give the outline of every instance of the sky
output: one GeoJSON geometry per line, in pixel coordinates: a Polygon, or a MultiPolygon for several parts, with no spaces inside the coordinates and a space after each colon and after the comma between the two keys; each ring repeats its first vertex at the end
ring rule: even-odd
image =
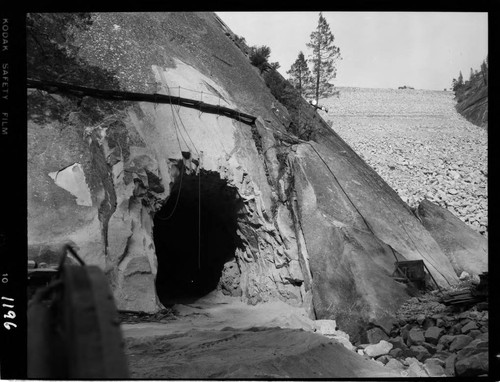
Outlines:
{"type": "MultiPolygon", "coordinates": [[[[451,87],[452,78],[458,78],[459,70],[463,73],[464,81],[469,78],[470,68],[479,70],[482,62],[488,54],[488,14],[484,12],[467,13],[463,12],[322,12],[326,19],[335,38],[334,44],[340,48],[342,59],[337,62],[337,77],[332,82],[335,86],[344,87],[393,88],[406,85],[418,89],[441,90],[451,87]]],[[[234,33],[245,38],[248,45],[266,45],[271,48],[270,62],[280,62],[279,72],[287,78],[287,73],[301,50],[308,57],[310,50],[306,45],[317,25],[319,12],[216,12],[234,33]]]]}

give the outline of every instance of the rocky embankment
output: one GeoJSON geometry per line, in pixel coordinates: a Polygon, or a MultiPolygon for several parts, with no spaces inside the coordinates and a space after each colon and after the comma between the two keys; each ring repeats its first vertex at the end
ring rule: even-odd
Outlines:
{"type": "Polygon", "coordinates": [[[416,377],[429,377],[454,376],[467,377],[488,375],[488,310],[482,310],[481,304],[463,312],[456,312],[439,303],[437,295],[431,293],[425,296],[412,298],[400,309],[397,319],[393,322],[389,322],[383,327],[373,327],[367,331],[368,343],[357,346],[357,352],[370,358],[386,367],[399,372],[401,376],[416,377]]]}
{"type": "Polygon", "coordinates": [[[488,127],[488,93],[487,74],[483,76],[483,73],[479,73],[462,86],[457,88],[455,93],[456,105],[456,110],[468,120],[478,126],[488,127]]]}
{"type": "Polygon", "coordinates": [[[469,122],[455,110],[454,93],[442,91],[340,88],[340,95],[321,101],[329,109],[328,113],[320,112],[325,120],[331,121],[332,127],[400,196],[411,208],[416,208],[421,200],[425,198],[447,209],[478,232],[487,235],[488,223],[487,183],[488,179],[487,160],[487,149],[488,135],[486,130],[469,122]]]}

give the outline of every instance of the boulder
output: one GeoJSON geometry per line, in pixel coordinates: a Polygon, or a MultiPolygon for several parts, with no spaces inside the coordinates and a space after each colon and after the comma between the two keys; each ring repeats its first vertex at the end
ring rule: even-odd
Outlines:
{"type": "Polygon", "coordinates": [[[473,339],[471,336],[465,335],[457,335],[453,341],[451,343],[449,347],[449,350],[453,352],[459,351],[469,344],[473,339]]]}
{"type": "Polygon", "coordinates": [[[425,342],[424,332],[422,330],[418,329],[411,329],[408,334],[408,338],[407,343],[410,346],[414,345],[418,345],[424,342],[425,342]]]}
{"type": "Polygon", "coordinates": [[[428,364],[433,363],[443,367],[444,368],[446,363],[445,360],[443,360],[439,358],[431,357],[432,358],[428,358],[424,363],[424,364],[428,364]]]}
{"type": "Polygon", "coordinates": [[[488,332],[483,332],[485,333],[482,333],[475,338],[476,339],[480,339],[484,341],[489,341],[489,337],[488,332]]]}
{"type": "Polygon", "coordinates": [[[455,364],[455,368],[456,376],[461,377],[472,377],[487,374],[489,370],[489,355],[487,351],[486,352],[478,353],[457,361],[455,364]]]}
{"type": "Polygon", "coordinates": [[[430,317],[426,317],[421,325],[425,331],[427,329],[436,325],[436,319],[430,317]]]}
{"type": "Polygon", "coordinates": [[[468,316],[468,318],[461,319],[459,323],[463,326],[462,327],[467,325],[468,324],[475,321],[471,320],[468,316]]]}
{"type": "Polygon", "coordinates": [[[476,329],[474,330],[472,330],[467,333],[470,336],[475,339],[483,333],[480,330],[476,329]]]}
{"type": "Polygon", "coordinates": [[[382,340],[377,344],[371,344],[367,346],[364,350],[364,353],[372,358],[387,354],[389,353],[393,346],[392,344],[384,340],[382,340]]]}
{"type": "Polygon", "coordinates": [[[463,359],[471,356],[475,354],[482,353],[488,350],[489,342],[481,339],[477,339],[470,342],[470,343],[457,353],[457,361],[459,361],[463,359]]]}
{"type": "Polygon", "coordinates": [[[427,329],[424,334],[425,341],[432,344],[437,345],[440,337],[443,331],[440,327],[432,326],[427,329]]]}
{"type": "Polygon", "coordinates": [[[408,347],[405,343],[402,337],[399,336],[397,337],[386,340],[392,344],[394,348],[407,349],[408,347]]]}
{"type": "Polygon", "coordinates": [[[472,330],[474,330],[478,329],[478,328],[477,324],[473,321],[471,321],[465,325],[461,328],[461,332],[462,334],[466,334],[472,330]]]}
{"type": "Polygon", "coordinates": [[[372,323],[376,326],[379,327],[389,336],[395,327],[397,322],[397,321],[394,317],[390,315],[386,315],[375,321],[372,323]]]}
{"type": "Polygon", "coordinates": [[[385,367],[398,371],[401,371],[405,369],[405,367],[399,360],[392,358],[385,364],[385,367]]]}
{"type": "Polygon", "coordinates": [[[460,323],[456,323],[449,329],[449,333],[453,334],[451,335],[456,335],[461,333],[461,330],[463,325],[460,323]]]}
{"type": "Polygon", "coordinates": [[[445,370],[444,368],[445,364],[442,360],[434,358],[430,358],[424,361],[424,369],[430,377],[445,377],[446,375],[445,370]]]}
{"type": "Polygon", "coordinates": [[[445,349],[449,347],[449,345],[455,338],[455,336],[451,335],[444,335],[440,337],[438,341],[438,345],[442,345],[445,349]]]}
{"type": "Polygon", "coordinates": [[[410,350],[414,352],[415,355],[413,356],[419,361],[423,361],[426,359],[431,357],[431,355],[429,351],[423,346],[419,345],[415,345],[410,347],[410,350]]]}
{"type": "Polygon", "coordinates": [[[382,363],[382,364],[386,365],[390,359],[393,359],[389,356],[387,355],[383,355],[378,357],[377,356],[376,361],[378,361],[382,363]]]}
{"type": "Polygon", "coordinates": [[[446,360],[450,355],[451,353],[448,351],[436,351],[436,353],[434,353],[432,357],[435,358],[442,359],[440,360],[446,361],[446,360]]]}
{"type": "Polygon", "coordinates": [[[413,327],[414,326],[410,324],[406,324],[406,325],[402,327],[400,331],[401,335],[401,336],[405,342],[405,344],[408,340],[408,336],[410,331],[413,327]]]}
{"type": "Polygon", "coordinates": [[[412,347],[409,347],[405,349],[400,349],[402,350],[401,357],[407,357],[405,358],[411,357],[415,357],[417,354],[417,352],[412,349],[410,348],[412,347]]]}
{"type": "Polygon", "coordinates": [[[422,363],[418,362],[415,362],[411,363],[407,370],[408,374],[408,377],[427,377],[429,376],[423,366],[422,363]]]}
{"type": "Polygon", "coordinates": [[[449,211],[426,199],[424,199],[419,205],[417,209],[417,214],[428,231],[438,243],[442,250],[450,260],[457,275],[465,271],[471,275],[478,275],[488,270],[488,243],[486,238],[472,229],[449,211]]]}
{"type": "Polygon", "coordinates": [[[431,354],[435,354],[437,350],[437,346],[426,342],[424,342],[420,345],[427,349],[427,351],[431,354]]]}
{"type": "Polygon", "coordinates": [[[416,358],[409,356],[402,360],[402,361],[405,366],[409,366],[414,363],[418,363],[419,362],[416,358]]]}
{"type": "Polygon", "coordinates": [[[445,372],[447,376],[455,376],[455,364],[457,357],[457,355],[456,354],[452,354],[448,356],[445,361],[445,372]]]}
{"type": "Polygon", "coordinates": [[[375,327],[368,330],[367,331],[367,337],[370,344],[376,344],[380,342],[382,340],[388,340],[389,338],[387,334],[380,328],[379,327],[375,327]]]}
{"type": "Polygon", "coordinates": [[[398,358],[402,357],[404,352],[403,349],[399,348],[394,348],[390,350],[389,354],[391,357],[398,358]]]}
{"type": "Polygon", "coordinates": [[[416,317],[416,321],[418,324],[419,325],[423,325],[424,322],[426,318],[427,317],[423,314],[421,314],[416,317]]]}

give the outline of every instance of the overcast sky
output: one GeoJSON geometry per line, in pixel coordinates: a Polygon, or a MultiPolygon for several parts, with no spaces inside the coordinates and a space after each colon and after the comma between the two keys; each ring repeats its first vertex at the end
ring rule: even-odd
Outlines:
{"type": "MultiPolygon", "coordinates": [[[[442,90],[451,86],[452,79],[457,77],[461,69],[465,80],[469,79],[470,68],[479,69],[488,52],[488,13],[424,12],[323,12],[335,37],[335,45],[339,46],[343,59],[336,64],[338,69],[337,78],[332,82],[337,86],[369,87],[376,88],[395,88],[406,85],[419,89],[442,90]]],[[[285,76],[301,50],[308,56],[311,51],[305,46],[318,22],[318,12],[216,12],[235,34],[245,37],[248,45],[268,45],[271,49],[271,62],[277,61],[281,64],[280,72],[285,76]]]]}

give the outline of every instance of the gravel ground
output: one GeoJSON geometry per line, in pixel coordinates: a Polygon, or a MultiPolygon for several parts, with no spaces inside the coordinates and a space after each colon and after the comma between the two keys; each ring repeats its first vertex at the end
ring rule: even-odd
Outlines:
{"type": "Polygon", "coordinates": [[[453,92],[439,91],[348,88],[339,88],[341,95],[322,100],[320,104],[328,107],[328,113],[320,112],[326,121],[331,121],[332,128],[373,168],[374,168],[411,208],[416,208],[421,200],[426,198],[447,209],[475,230],[486,236],[488,232],[487,171],[487,147],[488,135],[485,129],[471,124],[456,112],[453,92]]]}

